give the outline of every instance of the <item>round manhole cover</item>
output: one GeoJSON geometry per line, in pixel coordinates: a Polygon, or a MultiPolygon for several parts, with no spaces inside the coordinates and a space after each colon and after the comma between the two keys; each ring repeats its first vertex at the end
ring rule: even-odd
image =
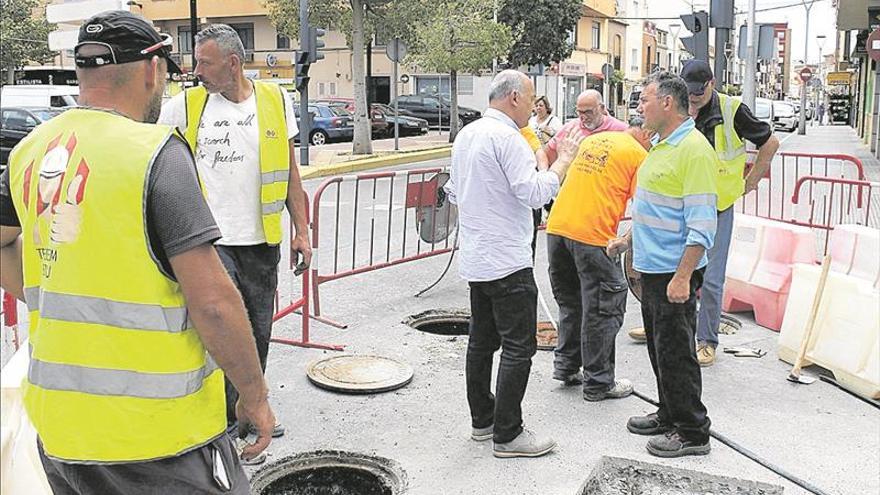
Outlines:
{"type": "Polygon", "coordinates": [[[256,472],[251,480],[251,493],[257,495],[395,495],[403,493],[406,488],[406,475],[396,463],[388,459],[360,454],[340,451],[317,451],[298,454],[265,466],[256,472]]]}
{"type": "Polygon", "coordinates": [[[342,355],[321,359],[310,363],[307,369],[307,375],[309,380],[318,387],[333,391],[349,393],[378,393],[398,389],[408,384],[413,379],[413,368],[406,363],[387,357],[371,355],[342,355]]]}

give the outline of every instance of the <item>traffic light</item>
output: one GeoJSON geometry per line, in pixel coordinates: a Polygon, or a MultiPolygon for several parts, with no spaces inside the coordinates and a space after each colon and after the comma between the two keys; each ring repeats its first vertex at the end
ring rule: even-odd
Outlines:
{"type": "Polygon", "coordinates": [[[686,14],[679,16],[685,26],[694,36],[680,38],[686,50],[692,54],[695,59],[699,59],[708,62],[709,60],[708,50],[709,42],[709,22],[708,14],[704,11],[699,11],[692,14],[686,14]]]}
{"type": "Polygon", "coordinates": [[[325,55],[319,50],[325,46],[325,42],[322,38],[325,34],[325,30],[321,28],[309,27],[308,46],[303,48],[309,52],[309,62],[314,63],[325,58],[325,55]]]}
{"type": "Polygon", "coordinates": [[[298,91],[302,92],[303,88],[307,87],[310,78],[308,74],[310,67],[310,63],[309,58],[310,54],[306,51],[297,51],[295,55],[296,56],[295,63],[295,68],[296,86],[298,91]]]}

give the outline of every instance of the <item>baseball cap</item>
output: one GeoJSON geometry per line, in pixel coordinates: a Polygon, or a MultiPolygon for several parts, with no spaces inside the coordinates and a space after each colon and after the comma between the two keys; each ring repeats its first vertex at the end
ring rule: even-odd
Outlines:
{"type": "Polygon", "coordinates": [[[714,77],[712,70],[708,63],[702,60],[694,59],[687,62],[682,69],[680,75],[685,81],[687,85],[689,94],[700,96],[704,94],[707,85],[714,77]]]}
{"type": "Polygon", "coordinates": [[[124,10],[113,10],[97,14],[83,22],[79,30],[78,43],[74,49],[75,66],[86,68],[99,67],[110,64],[122,64],[142,60],[147,60],[155,56],[164,57],[167,62],[168,72],[173,74],[182,72],[179,67],[170,57],[172,42],[171,36],[167,34],[160,34],[149,21],[139,15],[124,10]],[[81,47],[97,45],[106,48],[107,52],[84,55],[79,53],[81,47]]]}

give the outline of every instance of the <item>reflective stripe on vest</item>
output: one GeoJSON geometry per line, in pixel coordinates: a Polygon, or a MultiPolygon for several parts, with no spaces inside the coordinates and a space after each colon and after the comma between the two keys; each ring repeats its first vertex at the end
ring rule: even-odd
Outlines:
{"type": "MultiPolygon", "coordinates": [[[[261,181],[261,204],[263,231],[268,244],[280,244],[282,235],[281,215],[286,199],[290,168],[289,146],[285,110],[286,103],[280,88],[277,84],[253,81],[256,101],[258,125],[261,181]]],[[[187,118],[187,128],[184,136],[194,154],[198,143],[198,127],[209,96],[203,86],[187,89],[184,96],[187,118]]]]}
{"type": "Polygon", "coordinates": [[[33,347],[29,345],[30,360],[28,374],[29,383],[48,390],[71,391],[97,395],[114,396],[123,396],[150,399],[170,399],[182,397],[195,393],[201,389],[206,378],[219,368],[209,354],[205,354],[205,365],[192,371],[175,373],[144,373],[128,370],[116,370],[47,362],[32,357],[33,347]]]}
{"type": "Polygon", "coordinates": [[[9,159],[10,194],[22,225],[23,278],[29,314],[30,367],[22,386],[27,413],[40,437],[48,456],[65,462],[86,463],[134,462],[172,457],[206,443],[223,433],[226,426],[224,376],[209,358],[198,334],[188,321],[185,300],[178,283],[162,273],[147,238],[147,186],[155,157],[170,139],[174,130],[166,126],[139,123],[112,113],[76,107],[44,123],[21,142],[9,159]]]}
{"type": "Polygon", "coordinates": [[[128,329],[173,332],[181,332],[189,328],[186,307],[164,307],[152,305],[120,302],[96,297],[64,294],[40,290],[38,286],[25,289],[26,303],[29,311],[39,311],[41,317],[60,321],[92,323],[128,329]]]}
{"type": "Polygon", "coordinates": [[[733,205],[738,198],[742,196],[745,185],[743,176],[745,167],[746,157],[745,145],[736,132],[734,126],[735,116],[740,104],[739,100],[719,93],[719,102],[722,112],[723,123],[715,127],[715,147],[720,163],[717,179],[717,209],[722,212],[733,205]]]}

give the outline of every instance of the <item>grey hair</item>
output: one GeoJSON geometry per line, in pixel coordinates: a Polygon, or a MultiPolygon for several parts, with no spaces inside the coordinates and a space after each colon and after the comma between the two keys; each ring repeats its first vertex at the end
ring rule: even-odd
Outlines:
{"type": "Polygon", "coordinates": [[[510,69],[502,71],[495,76],[490,85],[489,98],[490,102],[499,100],[505,98],[515,91],[521,94],[525,93],[525,81],[527,80],[523,73],[510,69]]]}
{"type": "Polygon", "coordinates": [[[685,81],[677,75],[664,70],[660,70],[651,74],[644,80],[643,87],[656,83],[657,87],[656,93],[659,97],[672,96],[677,106],[678,113],[683,116],[687,116],[689,103],[687,86],[685,81]]]}
{"type": "Polygon", "coordinates": [[[640,114],[634,114],[629,117],[628,122],[629,127],[642,128],[644,124],[644,119],[640,114]]]}
{"type": "Polygon", "coordinates": [[[222,52],[226,54],[234,54],[238,56],[241,61],[244,61],[245,55],[243,44],[237,32],[227,24],[210,24],[195,35],[195,44],[201,44],[211,40],[215,41],[222,52]]]}

